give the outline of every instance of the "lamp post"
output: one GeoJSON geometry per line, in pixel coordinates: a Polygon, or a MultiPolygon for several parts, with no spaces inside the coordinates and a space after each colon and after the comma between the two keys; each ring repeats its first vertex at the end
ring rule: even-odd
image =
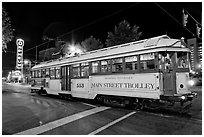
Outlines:
{"type": "Polygon", "coordinates": [[[28,59],[24,59],[23,63],[24,67],[24,79],[27,81],[25,81],[27,84],[30,77],[31,63],[32,62],[28,59]]]}

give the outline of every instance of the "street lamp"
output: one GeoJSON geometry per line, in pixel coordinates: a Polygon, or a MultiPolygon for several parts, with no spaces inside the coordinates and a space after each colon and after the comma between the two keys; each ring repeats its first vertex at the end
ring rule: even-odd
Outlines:
{"type": "Polygon", "coordinates": [[[26,65],[30,62],[26,59],[24,61],[25,66],[26,65]]]}
{"type": "Polygon", "coordinates": [[[202,64],[198,64],[197,68],[198,66],[198,69],[200,69],[202,68],[202,64]]]}
{"type": "Polygon", "coordinates": [[[28,59],[24,59],[23,63],[24,67],[24,82],[28,83],[30,75],[31,67],[31,61],[28,59]]]}
{"type": "Polygon", "coordinates": [[[70,45],[69,48],[70,52],[72,53],[76,51],[76,49],[74,45],[70,45]]]}

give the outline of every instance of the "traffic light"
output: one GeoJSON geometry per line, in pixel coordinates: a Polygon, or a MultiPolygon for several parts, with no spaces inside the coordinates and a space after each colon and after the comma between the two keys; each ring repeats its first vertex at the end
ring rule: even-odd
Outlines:
{"type": "Polygon", "coordinates": [[[186,26],[188,17],[188,14],[185,14],[184,9],[182,10],[183,14],[183,26],[187,27],[186,26]]]}

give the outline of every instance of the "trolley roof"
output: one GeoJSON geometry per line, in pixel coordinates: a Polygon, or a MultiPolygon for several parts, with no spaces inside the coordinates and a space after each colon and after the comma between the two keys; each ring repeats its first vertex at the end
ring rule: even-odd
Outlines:
{"type": "Polygon", "coordinates": [[[39,64],[33,67],[32,69],[45,68],[49,67],[60,66],[77,63],[78,62],[86,62],[102,59],[115,58],[123,56],[127,56],[141,54],[153,52],[164,51],[188,51],[189,53],[189,49],[185,47],[180,39],[172,39],[166,35],[162,35],[162,36],[155,37],[143,40],[127,43],[97,50],[92,51],[81,54],[81,55],[69,57],[65,57],[57,59],[44,62],[42,62],[39,64]]]}

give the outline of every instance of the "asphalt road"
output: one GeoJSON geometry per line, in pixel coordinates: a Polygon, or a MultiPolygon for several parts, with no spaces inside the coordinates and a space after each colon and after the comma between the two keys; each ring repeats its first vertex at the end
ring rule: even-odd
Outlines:
{"type": "Polygon", "coordinates": [[[202,135],[202,95],[201,88],[193,88],[193,90],[198,91],[198,98],[194,102],[190,112],[190,116],[184,116],[166,113],[143,111],[138,111],[122,108],[116,108],[86,103],[76,100],[62,100],[55,96],[48,96],[48,97],[31,94],[29,86],[13,85],[11,84],[7,85],[3,84],[2,89],[2,134],[17,134],[24,135],[22,134],[30,135],[34,134],[51,135],[91,135],[95,134],[104,135],[202,135]]]}

